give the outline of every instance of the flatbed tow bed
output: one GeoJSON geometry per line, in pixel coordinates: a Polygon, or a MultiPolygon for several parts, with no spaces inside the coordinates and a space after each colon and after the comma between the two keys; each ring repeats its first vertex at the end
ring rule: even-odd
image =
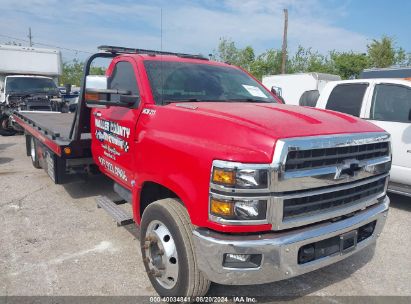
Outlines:
{"type": "Polygon", "coordinates": [[[90,110],[85,103],[85,96],[86,76],[89,75],[91,64],[95,58],[112,58],[118,55],[114,52],[101,52],[90,56],[84,67],[81,89],[77,108],[75,114],[67,113],[16,112],[12,113],[14,119],[24,130],[26,138],[26,149],[27,155],[32,157],[33,165],[38,168],[44,168],[51,178],[57,184],[62,184],[70,180],[69,176],[77,173],[92,172],[98,169],[92,158],[91,151],[90,116],[90,110]]]}
{"type": "Polygon", "coordinates": [[[24,128],[26,137],[26,147],[27,155],[31,157],[31,145],[35,145],[31,138],[36,138],[35,149],[40,150],[45,153],[36,153],[36,155],[45,155],[45,158],[36,160],[32,159],[33,163],[38,162],[43,162],[42,166],[56,184],[61,184],[68,180],[68,175],[82,171],[89,165],[93,164],[90,151],[91,139],[90,133],[82,133],[78,141],[73,136],[74,132],[72,131],[75,124],[76,114],[70,113],[55,113],[33,112],[15,112],[13,115],[16,122],[24,128]]]}
{"type": "Polygon", "coordinates": [[[51,112],[47,113],[41,112],[18,112],[14,115],[20,118],[24,121],[40,129],[45,131],[46,135],[50,135],[55,138],[60,137],[63,139],[69,140],[70,136],[70,129],[74,119],[74,113],[55,113],[51,112]]]}

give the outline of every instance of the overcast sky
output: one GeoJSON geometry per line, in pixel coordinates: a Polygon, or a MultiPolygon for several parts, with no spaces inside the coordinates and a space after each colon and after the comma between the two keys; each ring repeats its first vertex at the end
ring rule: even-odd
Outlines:
{"type": "MultiPolygon", "coordinates": [[[[0,44],[12,40],[6,36],[27,40],[28,28],[32,28],[33,42],[54,45],[66,48],[94,52],[98,45],[106,44],[142,48],[161,49],[161,27],[160,8],[163,12],[163,50],[208,54],[216,48],[220,37],[232,38],[240,48],[250,44],[259,53],[269,48],[281,48],[283,25],[283,8],[289,8],[289,49],[292,53],[299,44],[326,53],[330,50],[365,52],[367,43],[386,34],[395,38],[398,46],[404,47],[407,51],[411,51],[411,42],[408,26],[411,1],[353,0],[223,0],[206,0],[190,1],[186,0],[118,1],[77,0],[68,1],[46,0],[0,0],[1,13],[0,44]]],[[[86,53],[63,50],[63,57],[67,60],[75,57],[86,58],[86,53]]],[[[25,45],[25,41],[18,41],[25,45]]]]}

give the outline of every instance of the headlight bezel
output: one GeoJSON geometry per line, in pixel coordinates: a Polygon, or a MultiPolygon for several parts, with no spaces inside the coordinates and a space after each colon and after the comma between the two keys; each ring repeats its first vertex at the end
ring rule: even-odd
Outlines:
{"type": "Polygon", "coordinates": [[[211,169],[210,184],[210,188],[214,190],[225,192],[234,193],[264,193],[269,192],[271,181],[271,169],[269,164],[250,164],[235,162],[228,161],[214,160],[211,169]],[[256,187],[250,187],[238,185],[237,180],[237,175],[245,175],[245,171],[254,171],[258,172],[258,177],[262,184],[256,187]],[[216,182],[213,181],[214,171],[216,169],[225,170],[228,172],[234,172],[235,178],[234,185],[232,185],[216,182]]]}
{"type": "Polygon", "coordinates": [[[267,197],[257,196],[259,197],[233,197],[212,193],[211,193],[209,197],[209,219],[214,222],[222,224],[233,225],[253,225],[268,224],[268,214],[270,199],[267,197]],[[235,204],[240,203],[248,202],[250,201],[258,201],[260,216],[256,219],[248,218],[242,218],[235,214],[235,204]],[[211,209],[212,204],[212,200],[222,201],[228,203],[233,204],[233,216],[224,216],[213,213],[211,209]]]}
{"type": "MultiPolygon", "coordinates": [[[[208,206],[209,216],[210,221],[226,225],[257,225],[268,224],[268,217],[271,199],[270,194],[271,173],[270,164],[254,164],[234,162],[228,161],[214,160],[212,164],[210,178],[210,190],[208,206]],[[259,216],[250,217],[244,216],[239,216],[234,213],[232,217],[212,213],[212,201],[213,199],[238,205],[244,203],[247,211],[242,215],[246,214],[254,209],[246,205],[253,201],[258,201],[256,210],[258,210],[259,216]],[[229,172],[235,172],[235,179],[234,184],[227,185],[213,181],[215,169],[222,170],[229,172]],[[241,175],[248,175],[244,179],[247,181],[251,180],[253,185],[246,187],[242,185],[237,181],[237,177],[245,177],[241,175]],[[254,185],[257,181],[258,185],[254,185]]],[[[232,210],[237,210],[233,206],[232,210]]]]}

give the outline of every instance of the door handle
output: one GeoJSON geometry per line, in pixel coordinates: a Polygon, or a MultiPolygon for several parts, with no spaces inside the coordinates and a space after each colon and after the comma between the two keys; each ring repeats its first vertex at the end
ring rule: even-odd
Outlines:
{"type": "Polygon", "coordinates": [[[101,117],[101,115],[102,115],[100,111],[96,111],[98,112],[94,112],[94,115],[97,117],[101,117]]]}

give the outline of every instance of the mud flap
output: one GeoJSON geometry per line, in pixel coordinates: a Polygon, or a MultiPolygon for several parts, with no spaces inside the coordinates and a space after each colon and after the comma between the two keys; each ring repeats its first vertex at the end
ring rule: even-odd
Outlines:
{"type": "Polygon", "coordinates": [[[46,150],[44,154],[44,169],[55,184],[62,184],[64,183],[66,174],[65,173],[65,159],[60,158],[58,157],[52,152],[47,149],[46,150]]]}

